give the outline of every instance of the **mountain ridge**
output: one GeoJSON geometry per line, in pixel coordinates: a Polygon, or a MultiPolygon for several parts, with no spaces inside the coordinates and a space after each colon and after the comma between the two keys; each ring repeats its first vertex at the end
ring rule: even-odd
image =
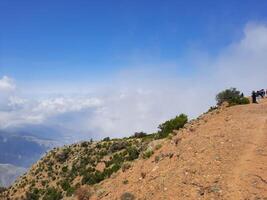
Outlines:
{"type": "Polygon", "coordinates": [[[191,121],[179,130],[175,130],[168,138],[157,140],[152,140],[136,138],[105,140],[98,142],[87,142],[79,143],[52,150],[41,160],[36,163],[26,175],[21,177],[17,182],[4,193],[3,199],[30,199],[29,196],[42,199],[44,196],[56,199],[82,199],[115,199],[225,199],[233,200],[238,199],[267,199],[267,189],[266,185],[267,175],[266,157],[267,153],[266,145],[267,141],[267,102],[265,98],[258,104],[241,105],[230,107],[223,106],[213,110],[191,121]],[[121,163],[121,168],[117,167],[116,163],[121,163]],[[140,153],[137,157],[135,149],[140,153]],[[73,179],[66,178],[72,175],[73,179]],[[54,177],[54,182],[49,180],[54,177]],[[52,177],[48,176],[49,171],[52,177]],[[105,148],[108,152],[103,152],[105,148]],[[120,159],[125,159],[122,163],[120,159]],[[44,188],[48,190],[39,190],[44,188]],[[73,175],[76,170],[77,174],[73,175]],[[86,161],[90,163],[82,163],[86,161]],[[39,168],[43,165],[43,169],[39,168]]]}

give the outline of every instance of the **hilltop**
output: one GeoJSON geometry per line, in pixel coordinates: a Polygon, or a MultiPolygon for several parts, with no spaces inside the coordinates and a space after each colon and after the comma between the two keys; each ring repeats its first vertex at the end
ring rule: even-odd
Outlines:
{"type": "Polygon", "coordinates": [[[202,115],[195,120],[188,122],[184,127],[174,131],[166,138],[156,140],[149,135],[143,138],[106,139],[98,142],[85,142],[54,149],[39,161],[23,176],[19,179],[2,195],[2,199],[36,199],[47,196],[43,199],[74,199],[86,197],[93,199],[111,200],[116,199],[165,199],[225,199],[229,200],[244,199],[267,199],[267,103],[265,99],[258,104],[241,105],[230,107],[222,106],[202,115]]]}

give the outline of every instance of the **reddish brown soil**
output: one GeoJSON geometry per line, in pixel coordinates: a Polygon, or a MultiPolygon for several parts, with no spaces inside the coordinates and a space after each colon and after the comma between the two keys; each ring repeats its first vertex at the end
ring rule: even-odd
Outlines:
{"type": "Polygon", "coordinates": [[[157,150],[153,156],[146,160],[141,159],[133,163],[133,167],[125,172],[119,172],[116,176],[106,180],[97,186],[97,194],[92,199],[114,200],[119,199],[122,194],[126,192],[132,193],[137,199],[156,200],[214,199],[237,200],[267,200],[267,101],[262,101],[260,104],[236,106],[215,111],[201,117],[190,125],[189,125],[170,140],[162,141],[163,145],[161,149],[157,150]]]}

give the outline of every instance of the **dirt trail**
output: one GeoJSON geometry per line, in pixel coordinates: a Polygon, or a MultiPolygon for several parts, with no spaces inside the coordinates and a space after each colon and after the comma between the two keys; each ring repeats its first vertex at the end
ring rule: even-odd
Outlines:
{"type": "MultiPolygon", "coordinates": [[[[267,199],[267,145],[267,113],[262,113],[265,115],[259,116],[258,120],[254,126],[258,125],[251,132],[251,134],[243,136],[249,141],[247,144],[244,144],[244,150],[239,160],[235,165],[233,171],[233,177],[228,180],[230,188],[230,194],[232,195],[232,199],[250,199],[254,196],[254,199],[259,199],[263,198],[267,199]]],[[[263,109],[258,112],[265,111],[267,105],[264,101],[261,106],[258,106],[258,109],[263,109]]]]}
{"type": "Polygon", "coordinates": [[[132,168],[125,172],[120,172],[115,176],[103,182],[97,186],[98,195],[94,196],[93,199],[119,199],[124,192],[131,192],[137,199],[150,200],[154,199],[171,200],[199,199],[248,200],[267,200],[267,100],[263,100],[260,104],[238,106],[217,110],[202,116],[197,120],[188,125],[170,140],[162,141],[162,148],[156,151],[152,157],[146,160],[139,160],[134,163],[132,168]]]}

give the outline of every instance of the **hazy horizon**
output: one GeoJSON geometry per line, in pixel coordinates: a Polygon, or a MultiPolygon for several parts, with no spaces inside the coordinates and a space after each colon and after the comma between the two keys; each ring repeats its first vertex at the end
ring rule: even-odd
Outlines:
{"type": "Polygon", "coordinates": [[[136,131],[154,132],[159,124],[181,113],[188,114],[190,118],[196,117],[215,104],[215,95],[224,88],[235,87],[249,95],[253,89],[266,88],[267,60],[267,1],[227,1],[221,2],[205,1],[201,2],[189,1],[114,1],[110,2],[100,1],[64,1],[26,2],[5,0],[0,2],[0,44],[0,130],[34,130],[43,134],[62,134],[77,140],[87,138],[119,137],[132,135],[136,131]]]}

